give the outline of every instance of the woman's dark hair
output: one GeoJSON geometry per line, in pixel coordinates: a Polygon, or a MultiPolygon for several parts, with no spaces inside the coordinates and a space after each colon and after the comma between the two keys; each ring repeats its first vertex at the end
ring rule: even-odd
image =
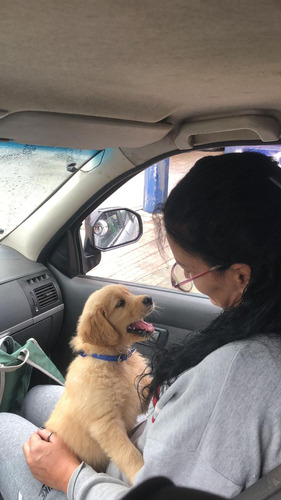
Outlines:
{"type": "Polygon", "coordinates": [[[199,160],[171,192],[162,210],[162,219],[166,233],[186,252],[202,259],[210,266],[221,265],[223,269],[214,272],[222,272],[234,263],[246,263],[251,269],[251,278],[239,304],[226,309],[208,326],[201,331],[188,335],[183,346],[174,346],[155,357],[152,368],[154,375],[150,388],[150,395],[164,382],[169,383],[185,370],[196,365],[217,348],[236,340],[246,339],[262,334],[281,334],[281,170],[275,160],[262,154],[247,152],[205,157],[199,160]]]}

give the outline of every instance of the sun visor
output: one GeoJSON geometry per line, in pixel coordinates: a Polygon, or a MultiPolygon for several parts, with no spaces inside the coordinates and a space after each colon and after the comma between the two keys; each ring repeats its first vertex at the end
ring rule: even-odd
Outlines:
{"type": "Polygon", "coordinates": [[[3,116],[0,120],[0,142],[4,140],[10,140],[14,142],[26,144],[59,147],[69,147],[79,149],[102,149],[110,147],[139,147],[159,141],[169,133],[172,128],[171,125],[163,123],[155,123],[155,124],[122,120],[101,118],[88,116],[43,112],[22,111],[3,116]]]}

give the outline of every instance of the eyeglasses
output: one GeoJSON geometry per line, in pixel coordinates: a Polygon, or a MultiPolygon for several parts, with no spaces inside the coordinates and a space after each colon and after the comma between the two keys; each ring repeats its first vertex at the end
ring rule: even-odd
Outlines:
{"type": "Polygon", "coordinates": [[[207,274],[208,273],[223,267],[219,265],[215,266],[214,266],[209,269],[194,276],[191,276],[191,273],[187,273],[190,275],[190,278],[186,279],[186,275],[184,272],[183,268],[176,262],[175,263],[172,267],[171,272],[171,283],[174,288],[177,288],[185,292],[190,292],[193,286],[193,281],[198,278],[207,274]]]}

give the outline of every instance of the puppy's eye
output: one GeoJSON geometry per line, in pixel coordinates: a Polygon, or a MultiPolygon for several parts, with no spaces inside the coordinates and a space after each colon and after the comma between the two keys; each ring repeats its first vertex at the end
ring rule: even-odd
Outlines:
{"type": "Polygon", "coordinates": [[[116,306],[116,308],[123,307],[124,307],[126,302],[125,301],[124,299],[120,299],[116,306]]]}

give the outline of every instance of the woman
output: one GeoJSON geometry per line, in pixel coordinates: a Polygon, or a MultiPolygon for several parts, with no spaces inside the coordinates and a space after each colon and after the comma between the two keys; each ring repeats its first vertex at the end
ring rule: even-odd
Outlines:
{"type": "MultiPolygon", "coordinates": [[[[281,232],[279,228],[281,219],[281,172],[276,162],[268,157],[254,153],[240,153],[200,159],[170,194],[163,209],[163,221],[168,240],[176,261],[172,271],[172,283],[178,288],[188,292],[191,280],[196,280],[197,289],[210,297],[211,301],[222,308],[222,313],[206,328],[189,336],[183,346],[177,346],[162,354],[153,368],[154,376],[150,389],[155,407],[135,440],[144,457],[144,465],[135,478],[136,485],[153,476],[163,475],[173,480],[175,484],[207,491],[230,498],[236,495],[281,462],[281,431],[280,420],[281,398],[281,232]]],[[[111,500],[122,498],[131,488],[111,462],[106,474],[99,474],[76,458],[57,436],[44,429],[36,430],[44,421],[60,395],[61,388],[39,387],[29,392],[22,411],[25,419],[11,415],[0,414],[1,443],[0,488],[5,500],[17,498],[19,490],[23,499],[44,498],[82,500],[102,499],[111,500]],[[37,480],[33,479],[19,449],[19,443],[25,441],[24,454],[31,471],[37,480]]]]}

